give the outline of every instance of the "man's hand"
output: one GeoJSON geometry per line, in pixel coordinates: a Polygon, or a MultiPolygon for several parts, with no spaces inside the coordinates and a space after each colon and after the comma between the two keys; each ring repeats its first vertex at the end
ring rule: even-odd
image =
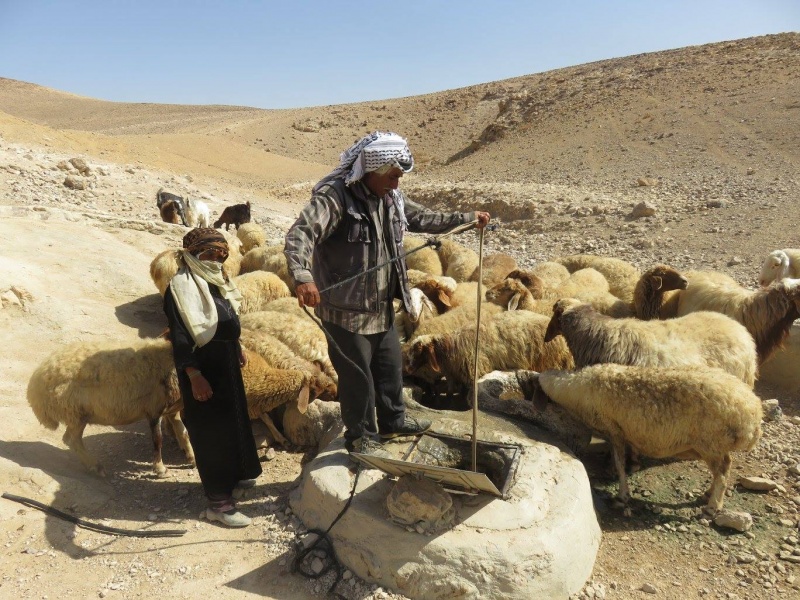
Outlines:
{"type": "Polygon", "coordinates": [[[320,303],[320,297],[318,289],[314,282],[302,283],[296,286],[295,291],[300,306],[314,307],[320,303]]]}
{"type": "Polygon", "coordinates": [[[476,227],[480,229],[484,228],[489,223],[490,219],[490,213],[483,211],[476,211],[476,218],[478,219],[478,223],[476,227]]]}

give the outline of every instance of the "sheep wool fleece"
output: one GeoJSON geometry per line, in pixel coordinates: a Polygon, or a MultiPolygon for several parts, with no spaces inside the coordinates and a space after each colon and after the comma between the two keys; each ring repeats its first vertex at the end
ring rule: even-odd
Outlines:
{"type": "Polygon", "coordinates": [[[164,308],[169,324],[175,362],[184,406],[183,417],[195,455],[199,475],[207,497],[211,500],[230,498],[238,481],[257,478],[262,471],[249,419],[244,386],[239,363],[239,338],[241,331],[238,317],[227,300],[223,299],[214,285],[210,287],[218,315],[218,324],[213,339],[202,347],[196,347],[192,337],[182,320],[170,290],[164,295],[164,308]],[[188,366],[199,369],[208,381],[213,391],[212,397],[203,403],[193,397],[191,382],[185,370],[188,366]]]}

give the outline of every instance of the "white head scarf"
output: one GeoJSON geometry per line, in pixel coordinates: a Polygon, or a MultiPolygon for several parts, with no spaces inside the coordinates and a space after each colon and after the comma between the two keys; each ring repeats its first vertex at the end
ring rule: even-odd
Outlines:
{"type": "Polygon", "coordinates": [[[366,135],[341,154],[339,166],[319,181],[313,188],[314,193],[326,183],[336,179],[343,179],[346,185],[359,181],[367,173],[372,172],[387,164],[400,168],[405,172],[410,172],[413,168],[414,161],[406,140],[397,134],[390,132],[375,132],[366,135]]]}
{"type": "Polygon", "coordinates": [[[209,283],[217,286],[223,298],[227,299],[237,314],[243,297],[233,281],[226,280],[222,272],[222,264],[214,261],[201,261],[187,250],[182,250],[183,265],[170,282],[170,289],[180,315],[198,347],[202,347],[213,339],[218,323],[218,316],[215,304],[209,288],[209,283]]]}

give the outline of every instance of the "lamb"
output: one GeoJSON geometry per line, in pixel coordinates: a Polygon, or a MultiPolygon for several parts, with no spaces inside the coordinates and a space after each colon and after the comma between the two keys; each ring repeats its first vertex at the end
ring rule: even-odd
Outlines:
{"type": "Polygon", "coordinates": [[[767,287],[774,281],[783,279],[788,277],[792,278],[796,278],[800,277],[800,249],[787,248],[782,250],[775,250],[769,254],[762,264],[759,280],[760,287],[767,287]]]}
{"type": "Polygon", "coordinates": [[[708,492],[707,510],[714,512],[722,508],[731,468],[731,452],[748,451],[755,447],[761,435],[762,403],[747,385],[735,377],[718,369],[708,368],[697,369],[627,366],[612,364],[600,364],[575,371],[553,370],[540,373],[525,394],[541,408],[548,398],[559,404],[610,441],[619,480],[619,499],[626,504],[630,497],[625,470],[625,450],[628,443],[636,453],[655,458],[677,457],[683,459],[701,459],[707,464],[712,474],[712,483],[708,492]]]}
{"type": "Polygon", "coordinates": [[[156,203],[163,221],[170,223],[187,225],[184,198],[180,196],[167,192],[160,188],[156,194],[156,203]]]}
{"type": "Polygon", "coordinates": [[[451,277],[458,282],[463,282],[468,281],[478,266],[479,258],[476,252],[450,239],[441,239],[438,254],[441,262],[444,275],[451,277]]]}
{"type": "Polygon", "coordinates": [[[191,198],[186,198],[186,225],[190,227],[197,227],[208,228],[210,225],[210,212],[206,203],[202,201],[191,198]]]}
{"type": "Polygon", "coordinates": [[[39,422],[48,429],[55,430],[62,422],[66,427],[62,440],[71,449],[77,453],[81,461],[91,471],[105,477],[103,466],[87,452],[82,437],[87,424],[115,426],[126,425],[145,418],[149,422],[153,444],[153,467],[158,476],[166,473],[161,454],[162,442],[161,423],[162,417],[167,417],[188,460],[194,463],[194,455],[186,430],[178,415],[182,404],[170,341],[162,339],[135,340],[126,346],[111,342],[77,342],[64,347],[48,356],[32,375],[27,387],[27,399],[39,422]]]}
{"type": "Polygon", "coordinates": [[[424,239],[406,234],[403,238],[403,250],[407,254],[405,260],[408,269],[421,271],[431,275],[439,276],[443,275],[442,263],[436,251],[430,246],[419,250],[415,250],[426,244],[424,239]]]}
{"type": "Polygon", "coordinates": [[[767,288],[754,291],[747,290],[728,277],[717,273],[697,272],[685,273],[689,283],[687,289],[678,292],[676,314],[680,316],[699,311],[715,311],[726,315],[743,324],[755,340],[760,364],[782,345],[794,320],[800,317],[800,279],[786,278],[772,284],[767,288]]]}
{"type": "Polygon", "coordinates": [[[297,316],[293,314],[270,311],[261,311],[243,315],[240,320],[243,329],[262,330],[272,335],[284,343],[294,352],[305,359],[318,364],[325,373],[338,383],[338,377],[328,355],[328,343],[324,332],[316,323],[306,316],[297,316]]]}
{"type": "Polygon", "coordinates": [[[426,321],[440,314],[436,306],[426,295],[420,288],[411,288],[410,290],[412,313],[409,313],[404,310],[402,304],[399,300],[395,300],[395,327],[401,342],[409,339],[414,333],[421,323],[426,321]]]}
{"type": "Polygon", "coordinates": [[[255,223],[244,223],[237,228],[237,236],[242,245],[242,249],[245,254],[250,250],[257,247],[262,247],[266,246],[266,234],[263,228],[259,225],[255,223]]]}
{"type": "Polygon", "coordinates": [[[593,268],[603,274],[609,284],[609,291],[614,295],[630,305],[633,301],[635,287],[641,276],[640,272],[632,265],[618,258],[583,254],[577,254],[554,259],[559,263],[564,265],[571,273],[583,268],[593,268]]]}
{"type": "Polygon", "coordinates": [[[226,207],[213,225],[214,228],[220,228],[224,223],[227,232],[229,225],[234,225],[238,229],[240,225],[251,222],[251,210],[250,203],[248,200],[246,203],[233,205],[226,207]]]}
{"type": "Polygon", "coordinates": [[[445,312],[453,306],[453,297],[457,289],[457,285],[454,279],[444,276],[438,276],[430,275],[421,271],[413,270],[408,270],[408,276],[409,288],[419,288],[430,301],[434,303],[438,314],[445,312]]]}
{"type": "Polygon", "coordinates": [[[549,341],[560,335],[564,336],[578,368],[601,363],[613,363],[638,366],[687,367],[717,367],[740,379],[752,388],[757,374],[756,350],[754,340],[742,325],[724,315],[711,312],[700,312],[680,318],[663,321],[643,321],[633,318],[614,319],[600,314],[587,304],[567,297],[556,302],[544,339],[549,341]]]}
{"type": "Polygon", "coordinates": [[[240,275],[232,279],[233,283],[237,286],[242,295],[242,299],[239,311],[240,315],[263,310],[268,303],[279,298],[291,296],[289,289],[286,285],[276,274],[263,271],[256,271],[240,275]]]}
{"type": "MultiPolygon", "coordinates": [[[[515,259],[508,254],[500,253],[495,253],[483,257],[482,264],[482,283],[488,286],[492,286],[504,280],[509,274],[517,269],[517,264],[515,259]]],[[[469,281],[478,281],[478,266],[467,280],[469,281]]]]}
{"type": "Polygon", "coordinates": [[[319,366],[299,356],[281,341],[266,332],[257,330],[243,330],[240,339],[242,346],[258,354],[273,368],[298,370],[310,374],[310,383],[314,398],[318,397],[325,401],[334,401],[337,397],[337,387],[335,382],[321,370],[319,366]]]}
{"type": "Polygon", "coordinates": [[[278,407],[292,401],[296,402],[299,411],[304,414],[309,404],[311,375],[300,370],[272,368],[258,353],[243,349],[247,360],[246,364],[242,369],[242,377],[244,384],[247,401],[248,415],[251,419],[261,419],[266,425],[276,442],[284,446],[289,444],[288,440],[278,431],[268,413],[278,407]]]}
{"type": "MultiPolygon", "coordinates": [[[[494,370],[515,370],[520,369],[540,371],[553,368],[571,369],[575,365],[567,345],[560,339],[545,343],[545,333],[549,320],[545,316],[525,311],[512,311],[499,314],[481,325],[478,364],[478,378],[494,370]]],[[[459,386],[463,389],[469,388],[474,374],[474,361],[475,325],[460,329],[453,333],[437,336],[419,336],[408,346],[404,355],[404,372],[408,375],[413,375],[421,368],[427,366],[446,377],[449,387],[459,386]]]]}
{"type": "Polygon", "coordinates": [[[241,272],[246,273],[258,270],[273,272],[284,281],[292,292],[294,288],[294,281],[288,271],[288,265],[284,254],[282,245],[272,245],[264,247],[257,247],[250,250],[246,253],[242,259],[241,266],[241,272]]]}

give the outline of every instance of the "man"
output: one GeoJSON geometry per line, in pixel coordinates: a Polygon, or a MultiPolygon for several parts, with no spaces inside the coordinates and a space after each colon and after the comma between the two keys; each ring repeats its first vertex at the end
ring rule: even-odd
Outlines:
{"type": "Polygon", "coordinates": [[[485,227],[491,217],[488,212],[460,213],[442,213],[431,211],[407,199],[398,189],[400,177],[413,169],[413,158],[405,139],[394,133],[376,132],[365,136],[341,155],[339,166],[315,185],[311,199],[286,235],[284,250],[300,306],[314,307],[334,343],[329,342],[329,355],[339,377],[339,398],[345,430],[345,445],[349,452],[380,454],[382,449],[375,436],[387,439],[401,435],[418,435],[430,428],[431,422],[407,415],[402,397],[402,362],[399,339],[394,327],[393,299],[398,298],[410,310],[410,299],[405,260],[401,259],[321,294],[319,290],[325,290],[355,275],[387,262],[403,253],[402,237],[405,231],[441,233],[461,224],[476,221],[479,228],[485,227]]]}

